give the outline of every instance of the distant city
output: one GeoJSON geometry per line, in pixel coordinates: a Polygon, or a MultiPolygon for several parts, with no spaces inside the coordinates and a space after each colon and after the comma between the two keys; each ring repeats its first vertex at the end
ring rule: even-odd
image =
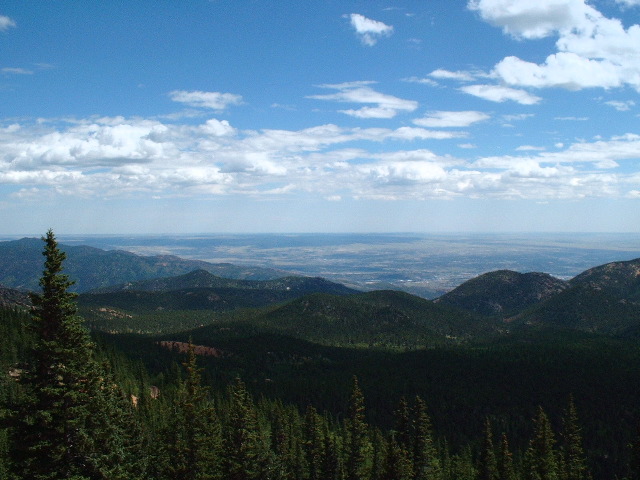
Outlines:
{"type": "Polygon", "coordinates": [[[204,260],[215,263],[228,263],[276,268],[290,273],[323,277],[362,290],[385,289],[399,289],[428,298],[434,298],[475,276],[493,270],[508,269],[523,273],[534,271],[547,273],[562,279],[568,279],[591,267],[614,261],[629,260],[640,257],[640,235],[603,233],[591,234],[539,234],[442,234],[399,233],[395,234],[237,234],[163,235],[59,236],[60,243],[71,245],[88,245],[108,250],[119,249],[142,255],[175,255],[183,258],[204,260]]]}

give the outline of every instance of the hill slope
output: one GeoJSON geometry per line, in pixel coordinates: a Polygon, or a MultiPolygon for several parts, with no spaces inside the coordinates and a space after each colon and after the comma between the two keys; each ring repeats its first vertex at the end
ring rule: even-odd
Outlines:
{"type": "Polygon", "coordinates": [[[214,275],[207,270],[199,269],[183,275],[131,282],[119,285],[101,288],[88,292],[94,294],[113,293],[130,291],[165,292],[179,290],[203,288],[222,288],[252,291],[259,290],[267,290],[287,292],[291,295],[299,296],[307,293],[320,292],[342,295],[357,293],[357,291],[322,278],[316,277],[288,276],[270,280],[247,280],[224,278],[214,275]]]}
{"type": "Polygon", "coordinates": [[[556,295],[568,288],[568,283],[547,274],[534,272],[524,274],[508,270],[500,270],[483,274],[464,283],[455,289],[440,297],[435,301],[438,303],[457,307],[483,315],[507,318],[556,295]]]}
{"type": "MultiPolygon", "coordinates": [[[[275,333],[326,345],[360,345],[384,347],[420,347],[463,342],[472,339],[495,335],[498,330],[498,325],[465,312],[457,311],[411,294],[397,291],[376,291],[347,296],[320,294],[307,295],[254,316],[247,316],[240,321],[204,327],[214,338],[221,329],[248,328],[255,331],[275,333]]],[[[198,336],[207,335],[200,332],[198,336]]]]}
{"type": "MultiPolygon", "coordinates": [[[[142,256],[120,250],[108,251],[86,246],[69,246],[61,245],[61,250],[66,251],[65,271],[75,283],[73,291],[84,292],[106,286],[160,277],[167,277],[184,274],[199,269],[203,269],[216,275],[230,278],[259,280],[274,279],[287,275],[281,271],[256,267],[242,267],[224,263],[217,264],[194,260],[187,260],[174,256],[142,256]]],[[[35,238],[24,238],[20,240],[0,242],[0,284],[13,288],[32,290],[38,290],[38,281],[42,272],[43,259],[41,254],[43,247],[42,241],[35,238]]]]}
{"type": "Polygon", "coordinates": [[[624,334],[629,331],[636,331],[640,326],[640,259],[623,262],[615,262],[592,268],[573,278],[569,283],[569,288],[539,305],[535,309],[522,315],[516,320],[523,322],[562,327],[602,333],[624,334]]]}

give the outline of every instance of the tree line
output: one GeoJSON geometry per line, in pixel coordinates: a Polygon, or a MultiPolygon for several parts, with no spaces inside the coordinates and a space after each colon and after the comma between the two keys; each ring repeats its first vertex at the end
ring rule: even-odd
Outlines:
{"type": "MultiPolygon", "coordinates": [[[[72,283],[63,272],[64,255],[50,230],[44,239],[45,266],[40,282],[42,293],[32,296],[33,307],[26,327],[21,312],[5,311],[1,323],[4,333],[24,339],[13,350],[1,353],[0,360],[6,372],[0,384],[0,480],[186,479],[282,480],[587,480],[592,477],[583,447],[578,415],[572,399],[568,400],[561,428],[555,431],[542,407],[533,419],[533,434],[525,451],[512,453],[507,436],[494,434],[490,419],[486,419],[483,437],[470,447],[453,450],[434,431],[426,402],[420,397],[401,399],[395,410],[393,428],[384,430],[367,422],[366,399],[355,376],[342,419],[327,415],[310,405],[303,411],[279,401],[253,397],[239,377],[221,394],[214,394],[205,384],[192,344],[171,387],[158,394],[151,389],[144,371],[135,376],[138,386],[121,380],[114,356],[100,355],[77,313],[75,295],[68,290],[72,283]]],[[[629,478],[639,478],[640,444],[635,446],[629,478]]]]}

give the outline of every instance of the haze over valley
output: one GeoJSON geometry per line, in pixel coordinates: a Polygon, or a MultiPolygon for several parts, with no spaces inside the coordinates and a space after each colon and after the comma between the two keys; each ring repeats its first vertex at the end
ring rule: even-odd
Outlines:
{"type": "Polygon", "coordinates": [[[566,280],[596,265],[640,257],[640,234],[596,234],[580,233],[550,234],[532,233],[510,234],[429,234],[413,233],[373,234],[245,234],[159,235],[61,236],[61,242],[70,245],[90,245],[105,249],[120,249],[143,255],[176,255],[183,258],[271,268],[302,275],[323,277],[358,289],[369,290],[389,288],[403,290],[428,298],[433,298],[480,274],[495,270],[507,269],[519,272],[542,272],[566,280]]]}

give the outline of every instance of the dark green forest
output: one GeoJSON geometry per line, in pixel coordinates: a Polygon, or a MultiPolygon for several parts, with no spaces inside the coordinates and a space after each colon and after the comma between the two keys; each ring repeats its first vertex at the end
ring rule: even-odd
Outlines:
{"type": "Polygon", "coordinates": [[[44,239],[44,266],[39,293],[31,295],[32,307],[0,308],[0,479],[318,479],[559,480],[640,478],[640,440],[637,427],[640,414],[640,353],[635,335],[564,328],[558,321],[551,326],[531,325],[532,309],[522,313],[529,323],[505,327],[502,321],[392,292],[346,295],[315,294],[265,307],[240,304],[235,291],[229,310],[212,311],[206,304],[190,310],[173,294],[165,297],[164,310],[156,311],[161,327],[143,327],[154,322],[152,297],[139,295],[138,317],[123,309],[132,305],[117,291],[108,322],[100,324],[97,296],[87,301],[73,293],[72,281],[64,272],[65,256],[51,231],[44,239]],[[135,317],[143,334],[122,326],[135,317]],[[429,330],[420,323],[420,315],[431,318],[429,330]]]}

